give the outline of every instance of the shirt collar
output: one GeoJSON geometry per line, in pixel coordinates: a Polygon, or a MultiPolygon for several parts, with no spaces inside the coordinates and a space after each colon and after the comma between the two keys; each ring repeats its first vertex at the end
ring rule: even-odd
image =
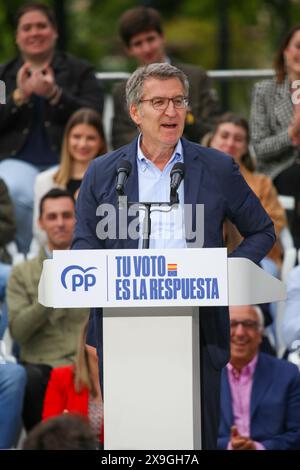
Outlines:
{"type": "Polygon", "coordinates": [[[235,378],[240,377],[246,377],[244,376],[252,377],[254,373],[256,366],[258,358],[258,354],[256,354],[252,360],[246,365],[242,368],[241,372],[239,372],[235,369],[231,363],[227,363],[227,368],[230,374],[234,376],[235,378]]]}
{"type": "MultiPolygon", "coordinates": [[[[168,160],[168,165],[171,163],[183,162],[183,150],[181,140],[180,138],[171,157],[169,161],[168,160]]],[[[140,143],[142,134],[140,134],[138,138],[137,153],[137,160],[145,165],[147,165],[151,163],[151,161],[150,160],[146,158],[141,149],[140,143]]]]}
{"type": "Polygon", "coordinates": [[[45,244],[44,249],[46,256],[48,259],[52,259],[53,257],[53,253],[49,248],[47,244],[45,244]]]}

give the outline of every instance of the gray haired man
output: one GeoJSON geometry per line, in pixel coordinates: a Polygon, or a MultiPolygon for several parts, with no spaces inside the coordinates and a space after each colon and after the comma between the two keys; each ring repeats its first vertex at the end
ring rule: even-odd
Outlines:
{"type": "MultiPolygon", "coordinates": [[[[84,178],[77,203],[75,237],[73,243],[73,249],[137,249],[141,247],[140,236],[136,239],[110,234],[104,239],[99,239],[96,230],[97,224],[104,218],[97,209],[103,204],[112,204],[117,210],[116,181],[116,171],[121,160],[128,160],[132,169],[126,184],[125,191],[129,201],[170,201],[170,174],[175,162],[185,162],[185,176],[178,189],[180,204],[191,205],[193,216],[192,225],[196,227],[196,206],[204,203],[204,248],[223,247],[222,224],[226,217],[235,223],[245,238],[231,256],[246,257],[256,262],[263,258],[273,245],[275,238],[272,222],[240,174],[237,166],[231,158],[213,149],[206,148],[182,138],[188,102],[188,88],[187,79],[183,72],[168,63],[156,63],[137,69],[128,80],[126,88],[127,101],[130,116],[139,128],[140,134],[132,143],[92,162],[84,178]]],[[[214,308],[203,307],[199,309],[200,321],[201,387],[202,413],[202,449],[216,449],[219,410],[221,370],[229,359],[229,326],[228,309],[224,307],[214,308]]],[[[175,227],[166,220],[153,218],[150,240],[150,248],[172,248],[185,249],[187,245],[185,226],[180,237],[174,237],[175,227]],[[159,224],[163,225],[164,231],[169,237],[160,238],[155,236],[161,228],[159,224]]],[[[102,309],[92,309],[88,343],[97,347],[101,374],[102,350],[102,309]]]]}

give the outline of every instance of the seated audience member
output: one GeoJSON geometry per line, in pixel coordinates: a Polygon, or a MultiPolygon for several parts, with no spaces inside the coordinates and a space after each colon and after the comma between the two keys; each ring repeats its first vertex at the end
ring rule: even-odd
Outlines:
{"type": "Polygon", "coordinates": [[[98,446],[97,440],[88,422],[82,416],[76,415],[66,414],[49,419],[45,422],[39,423],[27,436],[23,444],[23,450],[96,450],[98,446]]]}
{"type": "Polygon", "coordinates": [[[6,250],[6,245],[10,242],[14,240],[14,237],[16,228],[14,212],[13,206],[8,191],[7,187],[3,180],[0,177],[0,258],[1,262],[9,263],[10,259],[8,254],[6,250]]]}
{"type": "Polygon", "coordinates": [[[255,306],[236,306],[230,308],[231,350],[231,356],[230,363],[222,370],[221,389],[221,416],[218,441],[218,448],[232,450],[287,450],[300,449],[300,375],[296,366],[287,362],[259,352],[259,347],[262,337],[263,323],[261,315],[255,306]]]}
{"type": "Polygon", "coordinates": [[[61,161],[59,166],[47,170],[39,174],[36,179],[35,185],[33,227],[33,233],[42,245],[46,238],[44,233],[38,228],[38,210],[41,197],[52,188],[59,187],[68,190],[76,199],[81,182],[90,162],[99,155],[103,154],[107,151],[103,128],[100,114],[93,110],[88,108],[82,108],[73,114],[66,125],[62,146],[61,157],[61,161]]]}
{"type": "Polygon", "coordinates": [[[98,438],[103,444],[103,404],[99,381],[98,364],[96,349],[86,345],[87,327],[87,322],[81,336],[77,355],[75,365],[66,366],[52,369],[46,392],[43,409],[43,420],[48,419],[54,416],[65,413],[78,413],[88,417],[91,427],[98,438]]]}
{"type": "MultiPolygon", "coordinates": [[[[211,129],[213,121],[219,112],[219,105],[216,93],[206,73],[201,67],[183,63],[177,63],[169,59],[166,54],[162,20],[158,11],[152,8],[142,6],[138,6],[125,11],[119,21],[119,32],[128,56],[135,59],[138,66],[161,62],[168,62],[180,69],[186,74],[190,85],[189,96],[189,108],[186,117],[184,135],[189,139],[198,142],[203,135],[211,129]]],[[[112,144],[114,149],[131,142],[138,135],[138,129],[130,117],[126,106],[125,89],[126,83],[122,82],[116,85],[113,91],[114,107],[114,113],[112,129],[112,144]]]]}
{"type": "MultiPolygon", "coordinates": [[[[287,226],[286,214],[278,199],[276,190],[270,178],[262,174],[256,173],[254,161],[249,152],[249,129],[247,120],[232,113],[226,113],[218,119],[211,135],[206,137],[208,145],[232,156],[239,166],[242,175],[250,187],[259,199],[262,205],[272,220],[274,224],[276,235],[278,237],[282,229],[287,226]]],[[[263,269],[272,275],[278,278],[282,257],[282,249],[278,240],[270,252],[260,263],[263,269]]],[[[227,219],[224,224],[224,236],[226,245],[230,254],[238,245],[242,239],[241,235],[234,225],[227,219]]],[[[272,324],[269,331],[275,346],[277,345],[277,338],[274,324],[272,324]]],[[[274,322],[276,313],[276,305],[271,303],[269,309],[274,322]]]]}
{"type": "Polygon", "coordinates": [[[55,47],[58,35],[54,14],[47,5],[40,3],[26,3],[21,6],[16,14],[16,41],[19,51],[19,56],[7,63],[0,66],[0,78],[6,85],[7,103],[0,106],[0,176],[5,180],[16,209],[17,231],[17,240],[20,251],[27,252],[32,237],[32,217],[34,180],[39,171],[57,164],[65,124],[72,113],[82,107],[91,107],[102,113],[103,105],[103,94],[102,87],[96,78],[93,67],[87,62],[63,52],[56,51],[55,47]]]}
{"type": "Polygon", "coordinates": [[[286,32],[276,52],[274,63],[274,77],[266,79],[255,84],[253,88],[250,117],[251,139],[257,158],[258,170],[272,178],[276,188],[280,194],[291,196],[295,199],[295,208],[290,223],[295,246],[300,249],[300,187],[299,183],[300,177],[299,152],[300,136],[300,124],[299,87],[300,71],[298,59],[298,53],[300,37],[300,24],[298,23],[286,32]]]}
{"type": "Polygon", "coordinates": [[[282,331],[283,339],[288,350],[288,351],[299,350],[300,340],[300,267],[298,264],[289,274],[287,280],[287,296],[285,304],[284,316],[282,322],[282,331]]]}
{"type": "Polygon", "coordinates": [[[14,445],[17,434],[21,426],[21,420],[24,392],[26,383],[26,374],[24,369],[21,365],[10,363],[3,363],[0,356],[0,437],[0,449],[9,449],[14,445]]]}
{"type": "Polygon", "coordinates": [[[7,316],[5,304],[1,304],[5,299],[5,293],[7,281],[11,268],[10,261],[10,257],[6,249],[6,245],[14,239],[16,227],[13,206],[7,188],[3,180],[0,178],[0,339],[2,338],[7,326],[7,316]]]}
{"type": "Polygon", "coordinates": [[[26,369],[27,377],[27,385],[25,393],[23,417],[25,427],[28,431],[41,420],[44,395],[52,368],[73,363],[75,358],[79,336],[82,326],[88,315],[88,309],[56,309],[43,306],[38,301],[38,285],[44,260],[52,256],[52,250],[68,249],[71,243],[75,221],[74,199],[67,191],[57,188],[50,191],[41,199],[39,223],[42,229],[46,232],[48,239],[47,247],[41,248],[39,255],[35,258],[13,267],[7,288],[7,298],[9,318],[9,326],[12,338],[17,342],[20,348],[20,360],[26,369]]]}
{"type": "MultiPolygon", "coordinates": [[[[287,224],[286,214],[278,199],[276,190],[270,178],[262,174],[256,173],[254,161],[249,152],[249,128],[246,119],[231,113],[226,113],[218,119],[211,135],[207,138],[209,146],[228,154],[231,155],[239,166],[242,175],[250,187],[259,199],[262,205],[274,223],[274,226],[277,238],[281,231],[287,224]]],[[[278,241],[268,254],[266,259],[261,263],[264,269],[274,275],[276,275],[281,263],[281,248],[278,241]]],[[[242,237],[234,226],[228,221],[225,222],[225,231],[226,243],[230,253],[241,241],[242,237]]]]}

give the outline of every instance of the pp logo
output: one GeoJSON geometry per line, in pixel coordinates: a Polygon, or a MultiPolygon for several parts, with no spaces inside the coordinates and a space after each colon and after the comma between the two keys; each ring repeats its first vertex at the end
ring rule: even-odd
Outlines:
{"type": "Polygon", "coordinates": [[[94,267],[90,267],[85,269],[78,265],[70,265],[64,269],[61,275],[61,282],[64,288],[68,290],[67,281],[67,274],[71,271],[76,271],[71,274],[71,286],[73,292],[82,287],[86,292],[90,288],[94,286],[96,282],[96,276],[88,271],[90,271],[98,268],[94,267]]]}

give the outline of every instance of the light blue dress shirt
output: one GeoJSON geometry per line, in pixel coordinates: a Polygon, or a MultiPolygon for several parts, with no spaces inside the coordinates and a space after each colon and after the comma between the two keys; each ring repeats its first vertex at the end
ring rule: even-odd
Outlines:
{"type": "MultiPolygon", "coordinates": [[[[138,139],[137,162],[139,189],[139,202],[170,202],[170,173],[175,163],[184,161],[181,141],[179,140],[173,153],[169,161],[162,171],[149,160],[145,156],[140,148],[140,144],[141,134],[138,139]]],[[[170,211],[170,207],[159,208],[156,206],[151,209],[151,223],[150,248],[186,248],[184,217],[184,181],[182,181],[178,189],[179,201],[179,206],[173,206],[170,211]]],[[[140,210],[139,214],[140,220],[140,231],[139,248],[142,248],[142,225],[145,214],[145,210],[140,210]]]]}

